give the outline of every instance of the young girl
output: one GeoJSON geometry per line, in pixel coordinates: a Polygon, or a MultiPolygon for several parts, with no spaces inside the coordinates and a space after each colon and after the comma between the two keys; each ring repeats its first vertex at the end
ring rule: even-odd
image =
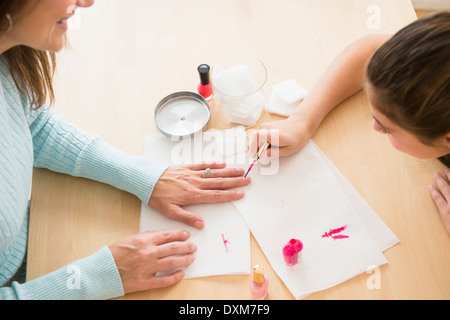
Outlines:
{"type": "MultiPolygon", "coordinates": [[[[279,155],[285,156],[300,150],[313,135],[326,115],[341,102],[364,87],[366,92],[373,119],[373,128],[380,133],[386,134],[395,148],[418,158],[439,158],[446,166],[450,165],[450,12],[440,12],[415,21],[392,36],[380,35],[369,35],[351,44],[334,61],[311,92],[288,119],[263,124],[256,133],[249,147],[252,152],[257,149],[260,130],[279,129],[279,144],[272,147],[278,147],[279,155]]],[[[446,168],[444,177],[440,172],[435,174],[436,185],[429,185],[431,195],[439,210],[447,230],[450,234],[450,169],[446,168]]]]}

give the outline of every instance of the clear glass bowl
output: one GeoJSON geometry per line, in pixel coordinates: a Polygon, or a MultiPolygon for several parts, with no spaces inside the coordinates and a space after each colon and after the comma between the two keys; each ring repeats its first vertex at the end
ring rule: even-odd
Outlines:
{"type": "Polygon", "coordinates": [[[264,64],[257,58],[250,56],[233,56],[222,59],[212,68],[212,81],[216,114],[222,122],[225,122],[231,125],[236,124],[248,127],[254,126],[260,118],[262,114],[267,101],[267,70],[264,64]]]}

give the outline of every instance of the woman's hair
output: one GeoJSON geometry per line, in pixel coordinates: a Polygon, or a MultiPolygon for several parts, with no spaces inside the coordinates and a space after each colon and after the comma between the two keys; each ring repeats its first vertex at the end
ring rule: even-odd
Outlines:
{"type": "MultiPolygon", "coordinates": [[[[417,20],[400,30],[374,53],[369,62],[366,73],[366,78],[375,90],[376,109],[402,128],[412,133],[424,144],[431,145],[450,131],[450,12],[438,12],[417,20]]],[[[449,166],[450,164],[450,157],[447,155],[439,159],[449,166]]]]}
{"type": "MultiPolygon", "coordinates": [[[[54,94],[52,82],[55,68],[55,53],[38,50],[21,45],[22,46],[16,46],[8,50],[1,55],[5,60],[16,85],[22,94],[27,100],[31,107],[35,109],[39,108],[47,102],[53,103],[54,99],[54,94]]],[[[7,29],[9,25],[7,14],[12,15],[19,12],[25,5],[28,0],[2,0],[0,3],[0,33],[8,32],[7,29]]]]}

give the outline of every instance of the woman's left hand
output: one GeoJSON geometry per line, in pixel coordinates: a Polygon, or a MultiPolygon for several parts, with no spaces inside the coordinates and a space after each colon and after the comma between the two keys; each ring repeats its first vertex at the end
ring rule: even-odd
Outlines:
{"type": "Polygon", "coordinates": [[[225,168],[226,164],[201,164],[177,166],[169,167],[161,176],[154,188],[148,205],[169,218],[183,222],[198,229],[204,228],[204,222],[202,218],[194,213],[184,209],[183,206],[194,204],[224,202],[238,200],[244,196],[244,191],[228,190],[234,188],[244,186],[250,183],[250,177],[243,178],[244,170],[235,168],[225,168]],[[210,167],[210,178],[206,177],[206,169],[210,167]]]}
{"type": "Polygon", "coordinates": [[[440,173],[436,173],[434,176],[437,186],[431,184],[429,187],[430,192],[433,199],[440,212],[443,221],[450,235],[450,182],[449,184],[450,178],[450,168],[446,168],[445,172],[445,176],[440,173]]]}

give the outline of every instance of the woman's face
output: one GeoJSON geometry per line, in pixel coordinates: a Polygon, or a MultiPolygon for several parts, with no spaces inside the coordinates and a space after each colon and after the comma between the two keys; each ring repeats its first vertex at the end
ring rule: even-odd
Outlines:
{"type": "Polygon", "coordinates": [[[421,159],[437,158],[450,153],[450,133],[438,140],[433,146],[424,144],[412,133],[400,127],[390,120],[375,107],[375,94],[374,89],[370,84],[366,86],[366,90],[369,103],[369,107],[373,117],[373,126],[374,130],[387,135],[392,145],[400,151],[421,159]]]}
{"type": "Polygon", "coordinates": [[[64,45],[65,39],[64,35],[67,30],[67,19],[71,17],[77,7],[90,7],[94,2],[94,0],[28,0],[21,11],[11,15],[13,23],[13,27],[8,34],[13,45],[25,45],[35,49],[56,52],[62,49],[64,45]]]}

